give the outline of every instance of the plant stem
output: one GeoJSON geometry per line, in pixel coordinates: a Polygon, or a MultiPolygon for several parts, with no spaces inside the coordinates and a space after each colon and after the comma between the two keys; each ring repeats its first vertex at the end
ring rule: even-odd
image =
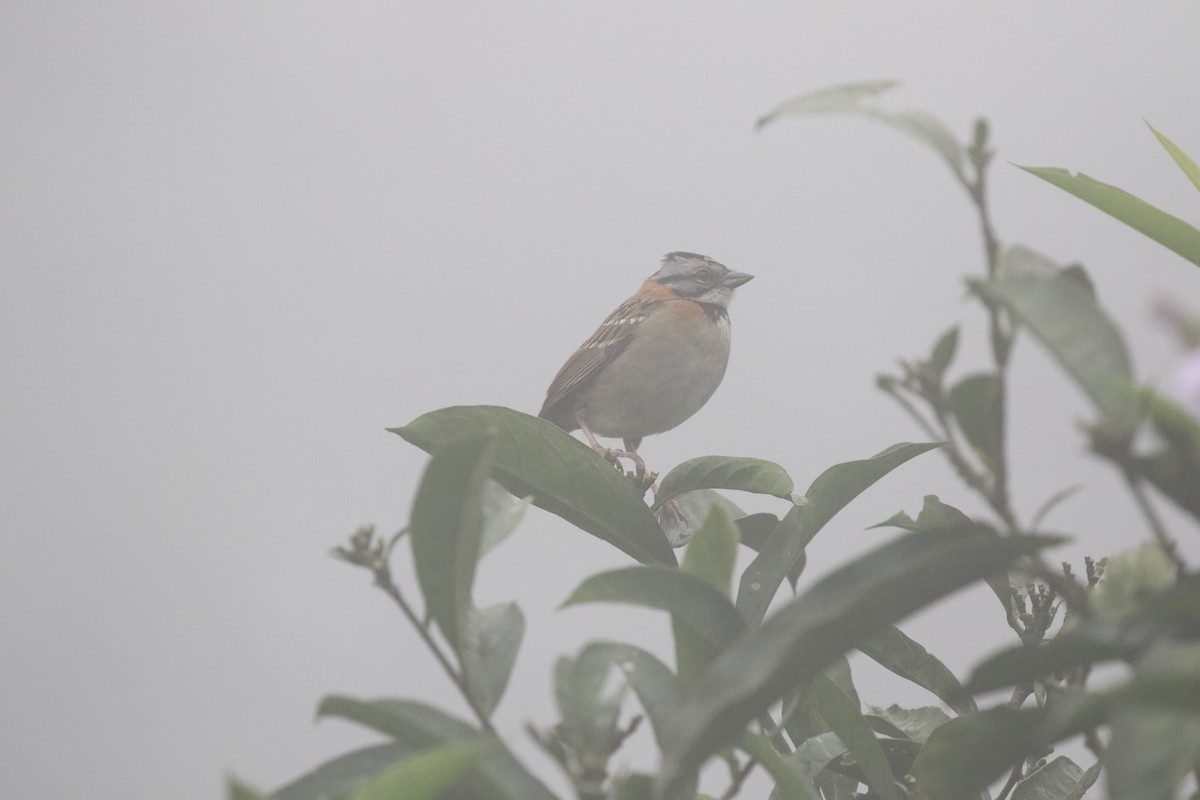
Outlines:
{"type": "Polygon", "coordinates": [[[496,736],[496,731],[489,719],[471,696],[464,676],[458,672],[431,634],[428,627],[421,624],[412,608],[403,597],[391,578],[390,571],[385,564],[373,568],[376,585],[392,598],[416,630],[452,682],[456,687],[480,723],[483,731],[496,736]]]}
{"type": "Polygon", "coordinates": [[[1179,575],[1183,574],[1187,567],[1178,553],[1176,542],[1169,535],[1165,527],[1151,503],[1139,479],[1129,470],[1124,468],[1121,470],[1125,481],[1136,502],[1146,519],[1152,534],[1164,551],[1174,564],[1179,575]]]}
{"type": "Polygon", "coordinates": [[[1013,789],[1022,776],[1024,763],[1024,758],[1015,764],[1006,783],[997,798],[997,800],[1005,800],[1013,789]]]}

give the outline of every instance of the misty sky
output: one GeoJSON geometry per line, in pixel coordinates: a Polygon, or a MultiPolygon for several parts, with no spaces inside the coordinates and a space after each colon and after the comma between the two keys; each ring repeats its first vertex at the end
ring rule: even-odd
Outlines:
{"type": "MultiPolygon", "coordinates": [[[[1200,5],[1190,2],[663,3],[57,2],[4,1],[0,14],[0,332],[0,795],[27,798],[217,798],[226,774],[270,790],[324,759],[373,738],[339,721],[312,723],[320,695],[415,696],[464,710],[406,624],[363,573],[329,559],[328,550],[365,521],[389,532],[403,526],[425,456],[384,430],[444,405],[492,402],[535,413],[561,361],[672,250],[698,251],[756,276],[732,305],[733,353],[725,383],[701,414],[641,448],[653,469],[713,452],[778,460],[803,488],[827,466],[923,436],[873,385],[875,374],[921,353],[951,324],[964,323],[957,375],[987,367],[981,314],[964,300],[963,277],[982,270],[976,219],[943,163],[917,142],[855,118],[788,119],[755,134],[754,119],[788,97],[834,83],[882,78],[904,81],[887,103],[929,109],[964,137],[978,114],[989,116],[998,153],[991,183],[998,235],[1091,270],[1103,303],[1126,329],[1138,375],[1167,387],[1178,349],[1149,309],[1163,295],[1200,309],[1200,270],[1009,163],[1070,167],[1119,185],[1194,222],[1199,198],[1143,125],[1144,118],[1200,158],[1200,5]]],[[[565,785],[521,733],[522,723],[553,724],[549,678],[554,658],[596,638],[629,639],[666,654],[664,615],[602,606],[552,611],[586,575],[629,559],[551,516],[533,510],[518,533],[480,566],[478,602],[518,601],[530,619],[522,656],[498,720],[541,776],[565,785]]],[[[1012,422],[1015,503],[1026,520],[1048,495],[1075,483],[1084,488],[1046,523],[1078,538],[1053,558],[1112,554],[1145,539],[1145,528],[1113,470],[1090,460],[1076,422],[1092,416],[1086,401],[1028,337],[1015,353],[1012,422]]],[[[983,511],[934,453],[892,474],[832,522],[811,546],[806,581],[891,534],[864,528],[935,494],[976,514],[983,511]]],[[[902,625],[961,674],[1011,634],[984,589],[902,625]]],[[[934,702],[854,661],[866,702],[934,702]]],[[[617,764],[651,769],[654,761],[634,751],[617,764]]],[[[779,506],[738,497],[748,510],[779,506]]]]}

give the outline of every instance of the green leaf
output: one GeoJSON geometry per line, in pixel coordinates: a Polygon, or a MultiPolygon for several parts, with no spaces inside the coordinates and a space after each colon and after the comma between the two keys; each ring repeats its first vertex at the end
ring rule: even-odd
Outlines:
{"type": "Polygon", "coordinates": [[[1042,274],[1043,257],[1022,248],[1009,248],[1002,255],[995,279],[991,281],[969,281],[972,288],[990,302],[997,303],[1036,336],[1118,430],[1128,433],[1135,427],[1140,413],[1137,400],[1125,387],[1131,382],[1131,367],[1123,340],[1117,328],[1095,301],[1088,287],[1069,271],[1061,270],[1049,276],[1042,274]]]}
{"type": "Polygon", "coordinates": [[[1031,519],[1030,529],[1035,532],[1040,526],[1042,521],[1048,516],[1050,512],[1062,502],[1076,494],[1083,488],[1082,485],[1076,484],[1060,490],[1049,497],[1037,510],[1031,519]]]}
{"type": "Polygon", "coordinates": [[[923,499],[923,506],[915,521],[904,511],[898,512],[889,519],[870,527],[874,528],[887,527],[896,527],[911,531],[945,531],[983,527],[957,508],[941,502],[937,495],[926,495],[923,499]]]}
{"type": "Polygon", "coordinates": [[[1200,456],[1200,421],[1167,398],[1147,389],[1142,392],[1145,406],[1156,432],[1166,445],[1163,449],[1148,456],[1129,459],[1121,462],[1129,471],[1148,480],[1161,492],[1200,521],[1200,456]]]}
{"type": "Polygon", "coordinates": [[[234,779],[227,779],[227,796],[228,800],[271,800],[268,796],[259,793],[247,786],[234,779]]]}
{"type": "Polygon", "coordinates": [[[503,603],[480,609],[471,608],[468,614],[464,639],[461,645],[461,660],[470,696],[483,713],[489,716],[498,704],[508,684],[524,632],[525,618],[515,603],[503,603]]]}
{"type": "Polygon", "coordinates": [[[487,749],[481,742],[449,743],[407,757],[387,768],[377,775],[361,782],[352,793],[349,800],[434,800],[447,787],[459,779],[465,770],[487,753],[487,749]]]}
{"type": "Polygon", "coordinates": [[[425,598],[428,613],[435,620],[450,643],[458,650],[471,604],[471,594],[484,526],[482,506],[483,487],[491,468],[495,437],[487,435],[468,437],[451,442],[435,452],[425,471],[414,502],[410,521],[411,537],[418,580],[425,598]]]}
{"type": "Polygon", "coordinates": [[[686,492],[702,489],[729,489],[769,495],[789,499],[794,486],[791,478],[783,467],[772,462],[754,458],[719,456],[707,456],[688,460],[675,467],[661,480],[654,507],[659,508],[668,500],[686,492]]]}
{"type": "MultiPolygon", "coordinates": [[[[616,776],[612,780],[611,796],[612,800],[653,800],[653,777],[643,773],[630,773],[616,776]]],[[[705,796],[697,795],[697,800],[701,800],[705,796]]]]}
{"type": "Polygon", "coordinates": [[[934,443],[899,443],[867,459],[837,464],[827,469],[812,482],[805,496],[805,502],[788,512],[757,556],[743,573],[740,582],[736,606],[749,624],[756,625],[762,620],[782,581],[794,567],[807,545],[828,521],[860,494],[885,475],[912,458],[940,445],[934,443]]]}
{"type": "Polygon", "coordinates": [[[1012,800],[1081,800],[1086,792],[1099,776],[1102,766],[1098,763],[1085,772],[1072,761],[1064,756],[1058,756],[1032,772],[1016,784],[1011,795],[1012,800]]]}
{"type": "Polygon", "coordinates": [[[917,109],[906,109],[894,112],[885,110],[877,105],[865,103],[871,98],[900,84],[896,81],[878,80],[830,87],[805,94],[787,101],[766,114],[756,122],[756,130],[784,116],[836,113],[857,114],[892,126],[928,145],[943,158],[955,174],[962,178],[965,153],[963,146],[945,125],[928,113],[917,109]]]}
{"type": "Polygon", "coordinates": [[[621,643],[597,642],[588,644],[580,657],[603,658],[621,670],[645,711],[661,750],[667,719],[679,704],[681,696],[679,682],[674,673],[654,655],[635,646],[621,643]]]}
{"type": "Polygon", "coordinates": [[[739,531],[722,509],[718,507],[712,509],[704,523],[689,543],[682,564],[682,570],[703,579],[728,597],[740,535],[739,531]]]}
{"type": "Polygon", "coordinates": [[[1147,122],[1147,125],[1168,153],[1196,188],[1200,190],[1200,165],[1171,140],[1147,122]]]}
{"type": "Polygon", "coordinates": [[[555,514],[583,530],[615,546],[642,563],[676,564],[674,554],[655,518],[631,484],[593,450],[545,420],[505,408],[492,406],[456,406],[427,413],[404,427],[389,430],[430,453],[450,441],[494,429],[499,432],[495,455],[495,478],[517,497],[533,496],[533,504],[555,514]]]}
{"type": "Polygon", "coordinates": [[[759,553],[780,521],[776,515],[768,513],[755,513],[735,519],[740,535],[740,542],[759,553]]]}
{"type": "Polygon", "coordinates": [[[344,797],[362,780],[377,775],[385,768],[414,752],[415,748],[407,743],[393,741],[356,750],[327,761],[272,793],[271,800],[319,800],[344,797]]]}
{"type": "MultiPolygon", "coordinates": [[[[713,507],[705,522],[689,543],[681,567],[682,571],[700,578],[728,597],[740,533],[720,507],[713,507]]],[[[676,652],[676,663],[680,681],[686,689],[694,684],[696,677],[719,651],[723,645],[715,644],[693,630],[683,618],[672,614],[672,628],[676,652]]]]}
{"type": "Polygon", "coordinates": [[[1139,546],[1110,557],[1107,562],[1104,578],[1089,594],[1090,605],[1097,615],[1113,618],[1129,614],[1145,601],[1174,584],[1176,577],[1175,565],[1157,542],[1146,542],[1139,546]]]}
{"type": "Polygon", "coordinates": [[[745,517],[745,512],[733,502],[723,495],[712,489],[702,489],[687,492],[672,498],[669,505],[665,504],[656,509],[654,513],[671,545],[677,548],[687,543],[704,522],[714,508],[721,508],[729,518],[734,519],[745,517]]]}
{"type": "Polygon", "coordinates": [[[605,694],[609,676],[614,665],[604,652],[591,648],[585,648],[576,659],[561,657],[555,665],[555,696],[562,720],[558,733],[573,749],[588,753],[608,753],[617,730],[621,707],[621,691],[605,694]]]}
{"type": "Polygon", "coordinates": [[[810,779],[792,762],[776,751],[770,741],[763,735],[745,731],[740,738],[740,747],[761,764],[776,782],[775,796],[782,800],[821,800],[810,779]]]}
{"type": "Polygon", "coordinates": [[[909,533],[855,559],[817,583],[715,659],[698,684],[695,693],[674,716],[659,781],[660,788],[670,790],[698,768],[705,758],[734,740],[746,724],[792,688],[807,683],[848,649],[915,611],[1005,565],[1011,560],[1062,540],[1043,536],[1002,537],[972,529],[960,531],[909,533]]]}
{"type": "Polygon", "coordinates": [[[485,482],[482,500],[484,523],[480,552],[481,558],[502,542],[512,533],[523,518],[531,502],[531,497],[515,498],[497,481],[490,479],[485,482]]]}
{"type": "Polygon", "coordinates": [[[1200,644],[1179,644],[1163,642],[1137,661],[1135,678],[1098,701],[1106,706],[1111,735],[1106,763],[1109,793],[1114,797],[1136,797],[1140,800],[1175,800],[1181,780],[1200,762],[1200,644]]]}
{"type": "Polygon", "coordinates": [[[885,754],[873,731],[856,704],[824,675],[819,675],[808,687],[821,714],[848,749],[861,769],[872,792],[885,800],[899,800],[900,795],[885,754]]]}
{"type": "Polygon", "coordinates": [[[1178,218],[1117,187],[1102,182],[1082,174],[1072,174],[1066,169],[1045,167],[1037,168],[1016,166],[1072,194],[1131,227],[1195,264],[1200,265],[1200,230],[1178,218]]]}
{"type": "Polygon", "coordinates": [[[974,694],[1033,681],[1044,676],[1063,673],[1074,668],[1132,656],[1142,644],[1136,640],[1126,641],[1121,629],[1110,623],[1103,628],[1090,620],[1073,629],[1065,631],[1038,647],[1015,646],[990,657],[976,667],[967,683],[967,690],[974,694]]]}
{"type": "Polygon", "coordinates": [[[929,367],[932,372],[940,381],[951,363],[956,352],[959,338],[959,326],[954,326],[943,334],[934,344],[928,362],[929,367]]]}
{"type": "Polygon", "coordinates": [[[830,731],[804,740],[796,749],[790,760],[810,779],[814,779],[832,763],[847,753],[847,748],[835,732],[830,731]]]}
{"type": "Polygon", "coordinates": [[[562,607],[593,602],[610,602],[627,603],[665,610],[717,647],[722,647],[737,637],[744,627],[741,617],[723,594],[703,579],[675,568],[656,566],[635,566],[596,574],[586,579],[564,603],[562,607]]]}
{"type": "Polygon", "coordinates": [[[497,742],[492,753],[472,767],[463,784],[463,798],[487,797],[493,800],[557,800],[554,795],[496,740],[472,726],[433,707],[412,701],[389,699],[363,701],[343,696],[331,695],[322,699],[317,712],[318,718],[335,717],[346,719],[369,727],[419,750],[459,741],[497,742]]]}
{"type": "Polygon", "coordinates": [[[1003,411],[1000,379],[995,373],[976,373],[965,377],[950,390],[948,399],[955,418],[964,435],[984,463],[993,471],[998,470],[1003,463],[1003,411]]]}
{"type": "Polygon", "coordinates": [[[876,729],[896,737],[905,738],[920,743],[926,742],[936,729],[952,718],[938,707],[923,707],[915,709],[905,709],[894,704],[885,709],[871,707],[869,717],[872,721],[873,727],[882,723],[888,730],[878,727],[876,729]]]}
{"type": "Polygon", "coordinates": [[[893,626],[889,626],[876,635],[858,645],[859,651],[895,674],[929,691],[961,715],[978,710],[974,701],[963,688],[955,676],[939,659],[932,655],[921,645],[893,626]]]}
{"type": "Polygon", "coordinates": [[[920,751],[913,769],[922,797],[932,800],[961,800],[982,790],[1026,755],[1034,745],[1032,735],[1043,714],[1036,710],[1020,710],[1003,706],[951,719],[933,732],[920,751]]]}

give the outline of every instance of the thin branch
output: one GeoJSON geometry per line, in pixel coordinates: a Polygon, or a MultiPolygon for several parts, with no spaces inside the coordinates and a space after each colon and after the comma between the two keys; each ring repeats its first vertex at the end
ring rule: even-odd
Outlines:
{"type": "Polygon", "coordinates": [[[465,677],[461,674],[455,668],[431,634],[429,628],[421,623],[411,607],[405,600],[391,579],[390,572],[385,565],[380,569],[373,569],[376,585],[392,598],[417,631],[446,674],[459,690],[464,699],[480,723],[483,730],[495,736],[496,732],[489,719],[471,696],[465,677]]]}
{"type": "Polygon", "coordinates": [[[1186,570],[1186,566],[1178,552],[1177,544],[1170,536],[1150,501],[1139,478],[1129,470],[1124,468],[1121,471],[1126,483],[1136,502],[1146,519],[1152,534],[1164,551],[1174,564],[1179,574],[1183,574],[1186,570]]]}
{"type": "Polygon", "coordinates": [[[1006,783],[997,797],[997,800],[1005,800],[1021,778],[1023,774],[1024,759],[1020,759],[1014,766],[1006,783]]]}

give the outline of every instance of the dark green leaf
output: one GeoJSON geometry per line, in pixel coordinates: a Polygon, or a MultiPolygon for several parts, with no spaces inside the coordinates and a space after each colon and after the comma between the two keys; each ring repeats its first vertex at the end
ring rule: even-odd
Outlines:
{"type": "Polygon", "coordinates": [[[713,753],[732,742],[748,722],[791,689],[807,683],[848,649],[915,611],[1005,565],[1010,561],[1061,540],[1043,536],[1003,537],[971,529],[960,531],[909,533],[854,560],[818,582],[713,661],[692,696],[670,723],[669,746],[665,752],[659,786],[672,789],[713,753]]]}
{"type": "MultiPolygon", "coordinates": [[[[990,526],[973,520],[957,508],[941,502],[936,495],[928,495],[924,497],[923,507],[915,521],[902,510],[887,520],[870,527],[897,527],[912,531],[947,531],[961,529],[975,529],[982,532],[995,532],[990,526]]],[[[1007,616],[1009,612],[1010,601],[1009,580],[1007,573],[997,572],[985,578],[986,583],[996,596],[1007,616]]]]}
{"type": "Polygon", "coordinates": [[[818,530],[814,529],[806,530],[804,524],[807,514],[806,507],[794,506],[779,520],[768,538],[757,549],[759,554],[743,572],[740,578],[736,606],[747,622],[753,625],[760,622],[784,577],[797,576],[791,580],[793,587],[806,561],[804,549],[818,530]]]}
{"type": "Polygon", "coordinates": [[[1063,756],[1058,756],[1025,777],[1016,784],[1011,795],[1012,800],[1081,800],[1099,775],[1102,764],[1097,764],[1085,772],[1071,760],[1063,756]]]}
{"type": "Polygon", "coordinates": [[[738,590],[737,608],[751,625],[757,625],[763,618],[782,581],[794,567],[807,545],[828,521],[860,494],[889,472],[918,455],[940,445],[901,443],[893,446],[868,459],[837,464],[824,471],[809,487],[803,504],[788,512],[758,555],[743,573],[738,590]]]}
{"type": "Polygon", "coordinates": [[[674,554],[655,518],[631,484],[593,450],[549,422],[506,408],[491,406],[457,406],[430,412],[401,428],[389,429],[409,442],[431,453],[450,441],[492,429],[500,431],[495,454],[495,478],[517,497],[533,496],[533,504],[559,516],[587,532],[610,543],[643,563],[676,564],[674,554]]]}
{"type": "Polygon", "coordinates": [[[1003,706],[951,719],[932,733],[920,751],[913,769],[921,795],[929,800],[962,800],[982,790],[1026,755],[1034,744],[1032,734],[1042,716],[1038,710],[1017,710],[1003,706]]]}
{"type": "Polygon", "coordinates": [[[873,793],[886,800],[899,800],[900,795],[884,752],[873,731],[856,704],[849,699],[831,680],[821,674],[809,684],[809,690],[820,713],[854,757],[873,793]]]}
{"type": "Polygon", "coordinates": [[[973,671],[966,688],[974,694],[1020,684],[1088,665],[1132,656],[1140,645],[1131,636],[1128,642],[1119,627],[1109,623],[1107,632],[1090,620],[1083,631],[1078,628],[1064,632],[1038,647],[1017,646],[1001,652],[987,659],[973,671]]]}
{"type": "Polygon", "coordinates": [[[757,121],[756,128],[760,128],[782,116],[828,113],[848,113],[860,115],[892,126],[910,135],[934,149],[946,162],[955,174],[963,178],[964,149],[955,136],[938,120],[926,112],[914,108],[891,112],[873,104],[866,103],[870,98],[898,85],[895,81],[880,80],[824,88],[789,100],[766,114],[757,121]]]}
{"type": "Polygon", "coordinates": [[[941,502],[937,495],[926,495],[923,500],[923,507],[915,521],[909,515],[902,511],[871,528],[896,527],[911,531],[941,531],[982,528],[981,524],[976,522],[957,508],[941,502]]]}
{"type": "Polygon", "coordinates": [[[739,529],[741,543],[758,552],[763,548],[779,522],[779,518],[773,514],[767,513],[756,513],[734,519],[739,529]]]}
{"type": "Polygon", "coordinates": [[[461,660],[469,692],[476,705],[486,715],[490,715],[502,697],[513,669],[525,628],[524,616],[515,603],[493,605],[484,609],[469,609],[464,640],[461,645],[461,660]]]}
{"type": "Polygon", "coordinates": [[[587,645],[581,656],[604,658],[622,671],[646,713],[660,747],[663,747],[663,736],[667,718],[678,706],[681,696],[679,683],[674,673],[655,656],[635,646],[617,643],[599,642],[587,645]]]}
{"type": "Polygon", "coordinates": [[[789,499],[794,486],[791,478],[781,466],[772,462],[753,458],[720,456],[708,456],[689,460],[675,467],[661,481],[655,504],[656,509],[671,498],[686,492],[702,489],[730,489],[769,495],[789,499]]]}
{"type": "Polygon", "coordinates": [[[741,618],[726,596],[703,579],[674,568],[655,566],[636,566],[596,574],[586,579],[562,605],[567,606],[593,602],[612,602],[627,603],[666,610],[714,645],[723,647],[739,635],[744,626],[741,618]]]}
{"type": "Polygon", "coordinates": [[[959,714],[971,713],[977,710],[974,701],[947,667],[923,647],[894,626],[889,626],[875,636],[859,644],[858,648],[862,653],[894,673],[931,692],[959,714]]]}
{"type": "MultiPolygon", "coordinates": [[[[435,708],[417,702],[391,699],[364,701],[342,696],[333,695],[323,698],[318,708],[318,718],[337,717],[357,722],[387,735],[416,749],[424,749],[458,741],[496,741],[472,726],[435,708]]],[[[464,781],[462,798],[487,797],[493,800],[557,800],[554,795],[498,742],[493,753],[471,768],[470,773],[464,781]]]]}
{"type": "Polygon", "coordinates": [[[1089,289],[1065,270],[1047,276],[1045,258],[1022,248],[1009,248],[1004,253],[995,279],[989,282],[972,281],[971,286],[988,301],[1000,304],[1039,339],[1052,355],[1074,379],[1119,432],[1132,432],[1139,416],[1138,400],[1126,389],[1131,379],[1131,367],[1123,339],[1118,329],[1096,302],[1089,289]]]}
{"type": "Polygon", "coordinates": [[[458,650],[471,604],[471,594],[484,526],[482,506],[483,487],[491,469],[495,436],[486,435],[468,437],[450,442],[435,452],[425,471],[414,502],[410,521],[411,537],[418,580],[425,598],[428,613],[435,620],[450,643],[458,650]]]}
{"type": "Polygon", "coordinates": [[[957,423],[968,441],[985,464],[993,471],[998,470],[1003,462],[1003,411],[1000,380],[995,373],[975,373],[962,379],[949,391],[949,403],[957,423]]]}
{"type": "Polygon", "coordinates": [[[371,746],[350,752],[326,762],[277,790],[271,796],[271,800],[322,800],[344,797],[363,779],[376,775],[388,766],[413,753],[416,748],[403,742],[394,741],[384,744],[371,746]]]}
{"type": "Polygon", "coordinates": [[[488,749],[484,743],[476,741],[446,744],[411,755],[388,767],[378,774],[361,782],[353,791],[350,800],[435,800],[445,788],[458,780],[466,769],[486,755],[488,749]]]}
{"type": "Polygon", "coordinates": [[[1073,174],[1062,168],[1040,167],[1019,167],[1078,197],[1138,231],[1195,264],[1200,265],[1200,230],[1180,219],[1119,188],[1080,174],[1073,174]]]}

